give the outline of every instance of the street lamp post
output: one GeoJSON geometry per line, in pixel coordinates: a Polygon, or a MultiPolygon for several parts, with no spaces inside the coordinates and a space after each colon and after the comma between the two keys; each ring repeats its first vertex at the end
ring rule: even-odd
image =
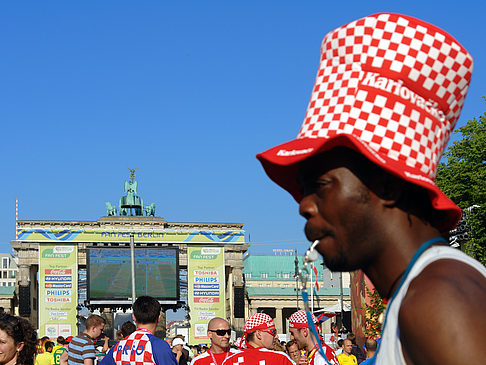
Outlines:
{"type": "Polygon", "coordinates": [[[295,258],[294,261],[294,269],[295,267],[294,275],[296,282],[295,286],[296,296],[296,308],[298,311],[299,307],[299,296],[298,277],[299,271],[297,254],[297,250],[295,250],[294,253],[295,258]]]}

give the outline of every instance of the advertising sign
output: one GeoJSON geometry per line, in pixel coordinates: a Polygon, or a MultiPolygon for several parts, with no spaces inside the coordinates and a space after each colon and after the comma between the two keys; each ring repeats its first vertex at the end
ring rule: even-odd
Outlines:
{"type": "Polygon", "coordinates": [[[214,247],[188,246],[188,302],[190,309],[190,328],[189,343],[193,344],[210,343],[207,334],[207,322],[214,317],[218,317],[225,318],[225,280],[224,247],[214,247]]]}
{"type": "Polygon", "coordinates": [[[53,338],[60,336],[66,337],[77,334],[76,322],[77,290],[78,277],[77,272],[77,245],[73,244],[45,244],[41,243],[39,253],[39,337],[47,336],[53,338]]]}
{"type": "Polygon", "coordinates": [[[244,230],[152,230],[148,231],[128,230],[65,229],[55,230],[45,229],[23,229],[19,231],[18,241],[33,241],[37,242],[41,241],[58,242],[129,242],[132,233],[136,242],[175,242],[198,243],[214,243],[219,244],[232,243],[244,243],[244,230]]]}

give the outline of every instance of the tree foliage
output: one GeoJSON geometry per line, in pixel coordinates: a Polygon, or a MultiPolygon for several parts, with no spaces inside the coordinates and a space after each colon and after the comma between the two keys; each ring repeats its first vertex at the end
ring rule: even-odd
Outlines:
{"type": "Polygon", "coordinates": [[[367,337],[375,339],[381,337],[381,331],[382,323],[380,320],[380,315],[384,312],[385,306],[382,299],[374,287],[372,291],[364,283],[367,296],[370,298],[370,304],[365,307],[365,322],[363,332],[367,337]]]}
{"type": "Polygon", "coordinates": [[[461,138],[457,140],[449,147],[444,155],[446,162],[439,163],[436,182],[440,189],[454,201],[460,208],[464,210],[475,205],[479,207],[464,217],[471,230],[471,237],[461,248],[468,254],[486,265],[486,112],[481,116],[469,121],[463,126],[457,129],[454,133],[461,134],[461,138]]]}

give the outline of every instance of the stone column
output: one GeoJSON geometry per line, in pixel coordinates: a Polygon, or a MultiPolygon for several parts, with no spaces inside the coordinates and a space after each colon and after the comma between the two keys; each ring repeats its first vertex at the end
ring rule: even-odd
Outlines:
{"type": "MultiPolygon", "coordinates": [[[[232,291],[231,296],[232,300],[231,307],[233,311],[234,309],[234,287],[237,287],[242,288],[243,286],[243,277],[242,268],[240,267],[235,267],[237,268],[232,268],[232,277],[231,288],[232,291]]],[[[233,322],[234,328],[237,331],[243,331],[244,327],[244,322],[245,318],[233,318],[233,322]]],[[[231,313],[231,317],[233,317],[233,313],[231,313]]]]}
{"type": "Polygon", "coordinates": [[[277,333],[281,334],[285,333],[284,330],[283,320],[282,315],[282,308],[278,308],[277,306],[276,311],[275,325],[277,330],[277,333]]]}
{"type": "Polygon", "coordinates": [[[19,263],[19,285],[26,286],[29,284],[30,280],[30,265],[25,263],[19,263]]]}
{"type": "Polygon", "coordinates": [[[225,302],[226,319],[231,324],[229,325],[234,325],[234,323],[235,319],[233,318],[234,310],[234,305],[233,284],[232,286],[233,280],[233,270],[230,266],[226,267],[228,273],[227,278],[227,280],[225,288],[226,295],[224,296],[228,299],[225,302]]]}

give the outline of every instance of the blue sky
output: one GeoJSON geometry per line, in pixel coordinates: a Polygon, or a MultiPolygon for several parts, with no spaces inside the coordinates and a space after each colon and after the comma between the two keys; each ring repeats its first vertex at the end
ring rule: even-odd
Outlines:
{"type": "Polygon", "coordinates": [[[486,77],[483,16],[486,10],[485,2],[429,1],[412,0],[395,5],[390,1],[183,1],[119,1],[39,2],[30,1],[2,2],[0,8],[2,42],[0,104],[2,173],[3,179],[0,201],[0,242],[7,243],[15,238],[15,198],[20,200],[20,219],[97,220],[106,213],[105,202],[117,203],[131,168],[138,168],[139,193],[147,204],[155,201],[158,215],[171,222],[200,221],[244,223],[254,253],[270,253],[272,248],[297,248],[301,254],[307,245],[303,232],[304,220],[297,215],[297,205],[287,193],[269,181],[255,157],[256,153],[295,137],[302,122],[318,66],[320,42],[327,32],[345,23],[376,12],[391,11],[411,15],[430,22],[450,32],[471,52],[475,60],[473,80],[459,124],[483,114],[486,105],[483,99],[486,77]]]}

